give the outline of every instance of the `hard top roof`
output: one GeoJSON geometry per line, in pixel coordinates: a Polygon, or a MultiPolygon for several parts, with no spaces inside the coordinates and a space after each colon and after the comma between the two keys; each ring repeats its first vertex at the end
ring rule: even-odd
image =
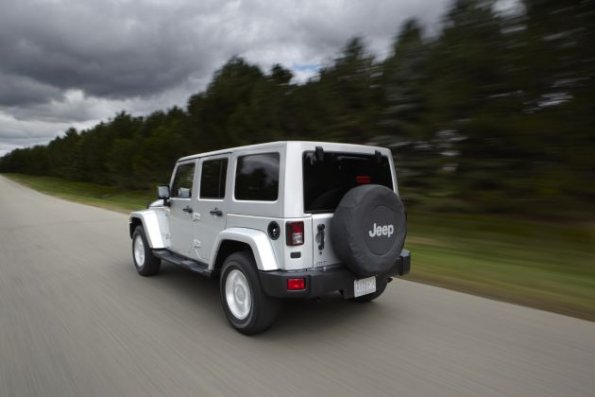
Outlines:
{"type": "Polygon", "coordinates": [[[352,144],[332,142],[312,141],[276,141],[265,143],[241,146],[229,148],[213,151],[186,156],[178,159],[178,162],[190,160],[198,158],[214,156],[223,154],[227,154],[239,151],[244,151],[268,149],[283,147],[292,144],[296,144],[303,147],[330,146],[335,150],[340,150],[340,148],[350,149],[352,150],[360,148],[361,149],[368,149],[365,151],[376,150],[380,150],[385,153],[388,149],[383,147],[360,144],[352,144]]]}

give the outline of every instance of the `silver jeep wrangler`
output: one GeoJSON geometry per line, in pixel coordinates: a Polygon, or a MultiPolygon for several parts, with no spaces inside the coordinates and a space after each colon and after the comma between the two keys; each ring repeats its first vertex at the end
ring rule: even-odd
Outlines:
{"type": "Polygon", "coordinates": [[[158,186],[158,199],[145,210],[133,212],[130,216],[133,262],[139,274],[149,276],[158,274],[162,259],[209,277],[219,277],[222,307],[231,325],[244,334],[260,333],[271,325],[279,309],[280,298],[316,298],[333,291],[339,291],[345,298],[360,302],[371,301],[382,293],[391,277],[408,273],[410,268],[410,254],[403,248],[406,232],[406,214],[398,193],[396,175],[390,150],[379,147],[333,143],[292,141],[261,144],[211,152],[181,158],[177,161],[169,186],[158,186]]]}

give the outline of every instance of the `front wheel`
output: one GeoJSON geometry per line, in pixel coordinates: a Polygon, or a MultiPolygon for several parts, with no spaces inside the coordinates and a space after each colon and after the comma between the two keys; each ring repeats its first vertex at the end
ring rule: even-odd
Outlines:
{"type": "Polygon", "coordinates": [[[132,254],[135,267],[138,273],[143,276],[151,276],[156,274],[159,272],[161,263],[160,259],[154,256],[148,243],[143,226],[138,226],[134,231],[132,238],[132,254]]]}
{"type": "Polygon", "coordinates": [[[279,309],[279,301],[264,294],[252,255],[246,252],[238,252],[228,256],[223,265],[220,280],[220,293],[222,305],[227,318],[231,325],[241,333],[249,335],[261,332],[270,327],[274,321],[279,309]]]}

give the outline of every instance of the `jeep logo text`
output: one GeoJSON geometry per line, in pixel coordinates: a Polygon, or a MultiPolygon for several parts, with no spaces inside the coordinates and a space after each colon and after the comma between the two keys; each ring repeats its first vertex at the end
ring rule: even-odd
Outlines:
{"type": "Polygon", "coordinates": [[[373,238],[379,236],[377,237],[386,236],[388,239],[394,232],[394,227],[392,224],[380,226],[375,223],[374,224],[372,228],[369,232],[369,236],[373,238]]]}

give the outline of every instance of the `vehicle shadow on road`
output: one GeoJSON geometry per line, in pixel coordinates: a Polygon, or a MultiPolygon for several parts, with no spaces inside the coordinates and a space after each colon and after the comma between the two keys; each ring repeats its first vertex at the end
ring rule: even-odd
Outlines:
{"type": "Polygon", "coordinates": [[[114,266],[114,271],[118,272],[117,280],[121,280],[120,288],[128,289],[128,296],[132,296],[134,300],[140,300],[150,302],[144,310],[152,316],[160,316],[161,314],[182,317],[187,324],[194,326],[198,324],[215,324],[220,322],[219,326],[223,327],[228,324],[221,312],[218,289],[218,280],[207,278],[172,264],[163,263],[160,271],[157,275],[150,277],[142,277],[138,275],[133,266],[129,263],[123,262],[114,266]]]}
{"type": "Polygon", "coordinates": [[[206,278],[198,274],[172,264],[162,264],[160,274],[153,280],[158,281],[159,287],[166,291],[177,299],[182,303],[191,305],[195,305],[202,311],[207,311],[216,314],[220,313],[219,294],[219,286],[218,279],[214,279],[206,278]]]}
{"type": "Polygon", "coordinates": [[[269,332],[271,338],[280,339],[298,335],[302,336],[331,337],[339,330],[350,329],[362,329],[371,322],[377,322],[387,317],[383,314],[390,309],[378,299],[380,301],[360,304],[344,299],[339,293],[333,293],[324,296],[319,300],[289,300],[284,303],[282,311],[273,327],[269,332]]]}
{"type": "MultiPolygon", "coordinates": [[[[366,324],[371,321],[377,322],[387,318],[388,311],[393,310],[381,296],[378,301],[362,304],[343,299],[339,293],[331,293],[317,300],[284,300],[277,320],[269,330],[255,338],[273,340],[296,336],[315,335],[322,338],[327,332],[330,336],[342,328],[362,328],[362,324],[366,324]]],[[[229,327],[219,303],[219,284],[217,279],[208,279],[173,265],[166,264],[162,268],[162,272],[154,279],[160,283],[160,289],[171,290],[167,292],[175,295],[177,299],[184,300],[185,304],[196,306],[198,312],[212,314],[214,318],[218,318],[217,323],[221,326],[229,327]]]]}

